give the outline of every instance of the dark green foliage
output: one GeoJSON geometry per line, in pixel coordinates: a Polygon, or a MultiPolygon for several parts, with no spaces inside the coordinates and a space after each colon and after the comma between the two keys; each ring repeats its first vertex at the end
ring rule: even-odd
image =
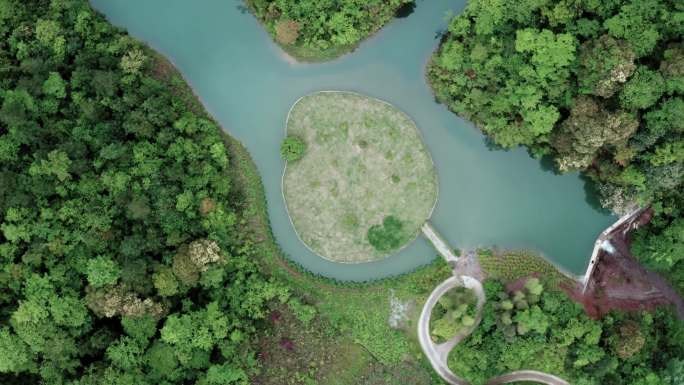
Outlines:
{"type": "Polygon", "coordinates": [[[95,13],[85,1],[0,1],[0,267],[0,383],[83,384],[246,384],[252,354],[245,344],[255,330],[255,320],[264,317],[265,303],[277,296],[286,296],[288,291],[260,274],[249,237],[238,224],[243,199],[232,176],[233,164],[222,140],[220,128],[207,116],[170,65],[95,13]]]}
{"type": "Polygon", "coordinates": [[[402,245],[406,237],[403,230],[403,225],[401,221],[393,215],[384,217],[382,225],[373,225],[368,229],[367,236],[369,243],[377,250],[383,252],[390,251],[399,247],[402,245]]]}
{"type": "Polygon", "coordinates": [[[554,374],[573,384],[670,384],[671,379],[681,377],[681,358],[684,353],[684,327],[671,311],[663,309],[654,312],[612,313],[599,320],[588,319],[581,306],[573,302],[563,293],[556,291],[544,291],[538,281],[528,280],[523,289],[513,293],[503,292],[503,283],[486,281],[484,286],[488,299],[483,311],[483,318],[478,328],[451,352],[448,365],[456,373],[463,376],[474,384],[484,384],[488,378],[518,369],[532,369],[554,374]]]}
{"type": "Polygon", "coordinates": [[[634,63],[635,55],[625,41],[615,39],[609,35],[605,34],[596,39],[588,40],[581,45],[578,61],[577,79],[580,93],[596,95],[605,98],[611,97],[632,74],[636,68],[634,63]]]}
{"type": "Polygon", "coordinates": [[[620,101],[623,107],[628,110],[634,110],[645,109],[653,105],[658,101],[665,90],[665,86],[663,76],[658,72],[650,70],[645,67],[639,67],[634,75],[626,83],[620,95],[620,101]]]}
{"type": "Polygon", "coordinates": [[[283,141],[281,145],[280,150],[281,158],[289,162],[294,162],[300,159],[305,155],[306,149],[306,143],[301,139],[297,137],[293,136],[287,136],[283,141]]]}
{"type": "Polygon", "coordinates": [[[345,0],[341,1],[323,0],[308,0],[304,1],[290,0],[281,1],[271,0],[247,0],[246,2],[257,18],[261,20],[277,41],[283,45],[286,50],[297,58],[305,60],[324,60],[331,59],[351,49],[363,39],[371,34],[394,17],[399,9],[413,2],[413,0],[345,0]]]}
{"type": "Polygon", "coordinates": [[[446,34],[428,69],[428,76],[439,100],[457,113],[471,120],[503,147],[527,146],[533,156],[552,155],[561,171],[582,170],[597,186],[603,206],[621,215],[634,207],[651,205],[654,210],[654,221],[641,229],[634,248],[635,255],[649,266],[667,274],[680,289],[684,289],[684,262],[672,256],[672,238],[684,215],[684,100],[684,49],[681,42],[684,31],[684,6],[680,0],[547,1],[519,1],[513,2],[472,0],[462,14],[453,18],[446,34]]]}
{"type": "Polygon", "coordinates": [[[499,301],[494,305],[497,312],[497,319],[498,325],[507,339],[511,340],[517,335],[525,335],[530,332],[536,332],[543,335],[547,330],[549,326],[549,321],[547,317],[538,305],[544,290],[543,286],[537,278],[530,278],[525,284],[523,289],[510,294],[505,292],[499,292],[499,301]]]}

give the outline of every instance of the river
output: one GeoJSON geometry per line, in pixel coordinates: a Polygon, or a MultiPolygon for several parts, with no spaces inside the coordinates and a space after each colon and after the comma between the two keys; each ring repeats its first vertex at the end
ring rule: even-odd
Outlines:
{"type": "Polygon", "coordinates": [[[313,272],[342,280],[369,280],[407,272],[436,258],[436,251],[421,237],[400,253],[378,262],[352,265],[329,262],[311,253],[298,239],[287,217],[280,187],[283,165],[279,153],[287,111],[300,96],[319,90],[350,90],[385,100],[402,109],[415,120],[433,157],[439,177],[439,199],[431,221],[452,246],[463,249],[480,246],[533,249],[542,253],[555,264],[571,273],[581,274],[587,265],[595,237],[616,218],[597,209],[594,197],[578,174],[555,175],[547,163],[531,158],[524,149],[506,151],[489,148],[481,132],[437,103],[424,79],[425,64],[438,44],[440,31],[447,26],[447,14],[460,12],[466,4],[463,0],[418,0],[415,11],[406,18],[396,19],[352,53],[332,62],[317,64],[295,64],[288,60],[239,0],[92,0],[92,5],[114,23],[167,56],[177,66],[209,111],[229,133],[244,143],[254,158],[264,183],[273,232],[284,251],[295,261],[313,272]]]}

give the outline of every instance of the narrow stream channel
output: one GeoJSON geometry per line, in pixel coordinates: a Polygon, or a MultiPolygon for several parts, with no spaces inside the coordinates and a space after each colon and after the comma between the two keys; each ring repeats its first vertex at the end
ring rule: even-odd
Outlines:
{"type": "Polygon", "coordinates": [[[207,109],[227,131],[245,144],[255,160],[263,179],[273,231],[282,248],[292,259],[313,272],[342,280],[368,280],[407,272],[435,258],[436,252],[422,237],[398,254],[379,262],[351,265],[328,262],[311,253],[297,238],[287,217],[280,189],[283,166],[278,149],[284,134],[285,119],[290,106],[301,96],[317,90],[350,90],[385,100],[402,109],[415,120],[433,157],[439,176],[439,200],[431,221],[452,246],[460,248],[487,246],[535,249],[566,271],[582,274],[590,257],[595,237],[616,218],[598,210],[594,197],[577,174],[555,175],[548,164],[531,158],[523,149],[504,151],[489,148],[483,136],[470,124],[436,103],[424,78],[424,66],[439,42],[439,32],[447,26],[447,12],[460,12],[466,4],[464,0],[419,0],[414,12],[405,18],[395,20],[351,54],[329,63],[317,64],[291,64],[239,0],[91,0],[93,6],[105,14],[112,23],[127,29],[134,36],[146,42],[172,60],[197,92],[207,109]]]}

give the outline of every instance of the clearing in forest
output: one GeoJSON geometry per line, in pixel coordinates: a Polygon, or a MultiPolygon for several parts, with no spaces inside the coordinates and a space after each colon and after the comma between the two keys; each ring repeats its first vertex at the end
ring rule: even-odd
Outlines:
{"type": "Polygon", "coordinates": [[[336,262],[355,263],[376,260],[396,252],[416,237],[422,224],[429,218],[437,198],[437,178],[432,160],[413,121],[404,113],[386,102],[353,93],[336,91],[315,93],[298,99],[287,118],[287,136],[299,138],[305,145],[304,155],[299,160],[287,162],[283,178],[283,192],[289,214],[298,236],[309,248],[322,257],[336,262]]]}

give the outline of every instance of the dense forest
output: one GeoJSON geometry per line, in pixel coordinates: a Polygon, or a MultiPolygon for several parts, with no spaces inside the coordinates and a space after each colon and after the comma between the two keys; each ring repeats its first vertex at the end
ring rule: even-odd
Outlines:
{"type": "Polygon", "coordinates": [[[438,99],[482,129],[497,145],[508,148],[524,144],[534,156],[553,156],[560,171],[581,170],[592,179],[600,193],[603,206],[621,215],[636,205],[653,207],[653,222],[636,233],[632,251],[647,267],[665,273],[680,291],[684,292],[684,101],[684,2],[676,0],[630,0],[531,1],[472,0],[463,13],[451,21],[428,70],[428,75],[438,99]]]}
{"type": "Polygon", "coordinates": [[[309,61],[326,60],[331,59],[354,48],[362,40],[376,31],[403,10],[411,8],[414,4],[413,0],[309,0],[305,1],[291,0],[245,0],[249,8],[284,49],[298,59],[309,61]]]}
{"type": "MultiPolygon", "coordinates": [[[[229,148],[220,128],[205,112],[169,63],[94,12],[85,0],[0,0],[0,384],[93,385],[260,384],[350,384],[434,384],[433,372],[414,342],[415,325],[406,319],[393,326],[388,323],[388,309],[404,300],[418,308],[429,292],[452,271],[441,261],[412,274],[371,285],[337,285],[301,272],[283,262],[269,231],[265,207],[248,209],[243,177],[258,191],[259,177],[254,169],[248,176],[229,148]],[[267,246],[252,243],[251,224],[261,221],[259,238],[270,239],[267,246]],[[258,368],[271,353],[271,366],[258,368]],[[307,293],[302,300],[290,292],[307,293]]],[[[633,250],[649,267],[665,272],[684,289],[684,218],[681,187],[684,170],[684,4],[674,1],[533,1],[472,0],[463,16],[453,19],[428,72],[439,99],[475,122],[501,146],[527,145],[533,154],[554,156],[562,170],[584,170],[599,186],[605,205],[619,212],[635,203],[652,205],[655,215],[651,224],[636,234],[633,250]]],[[[684,325],[664,308],[651,313],[612,313],[600,320],[591,320],[567,297],[532,280],[515,292],[492,280],[485,282],[488,298],[481,325],[454,351],[450,367],[476,382],[509,369],[534,366],[571,379],[573,384],[673,385],[684,382],[684,325]]],[[[411,0],[336,1],[248,0],[248,5],[287,51],[311,59],[328,58],[350,49],[389,20],[411,0]]],[[[462,296],[440,303],[442,315],[460,319],[460,324],[436,323],[436,334],[444,337],[471,323],[472,308],[455,306],[462,296]]],[[[287,157],[304,149],[294,145],[283,149],[287,157]]]]}
{"type": "Polygon", "coordinates": [[[483,384],[489,379],[500,374],[521,369],[533,369],[557,375],[574,385],[615,384],[646,385],[675,385],[684,382],[684,325],[670,312],[661,309],[651,313],[612,313],[599,320],[589,319],[581,306],[569,300],[565,294],[555,290],[548,290],[534,278],[510,292],[499,280],[489,280],[484,283],[487,298],[481,323],[470,336],[450,353],[449,367],[476,385],[483,384]]]}
{"type": "Polygon", "coordinates": [[[259,273],[252,246],[244,240],[237,193],[228,174],[232,165],[218,127],[198,106],[187,102],[193,98],[170,65],[95,13],[85,0],[47,1],[2,0],[0,8],[0,384],[133,384],[246,384],[253,357],[245,343],[255,330],[255,320],[264,317],[266,303],[273,298],[285,299],[288,291],[259,273]]]}

